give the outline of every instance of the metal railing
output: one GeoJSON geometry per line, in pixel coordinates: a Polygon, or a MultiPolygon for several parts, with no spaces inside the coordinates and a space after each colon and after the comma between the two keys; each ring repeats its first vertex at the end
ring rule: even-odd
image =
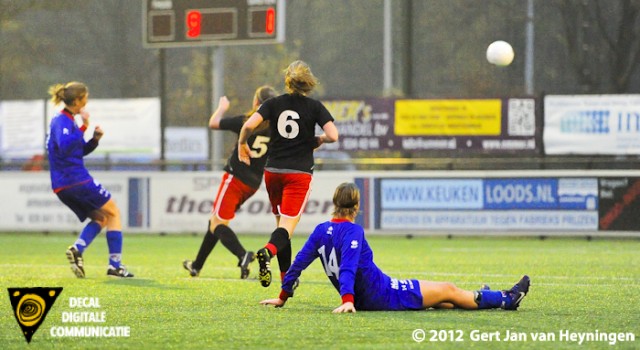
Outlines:
{"type": "MultiPolygon", "coordinates": [[[[635,170],[640,169],[640,156],[560,156],[480,157],[440,157],[406,158],[379,157],[342,159],[316,158],[316,170],[328,170],[497,170],[527,170],[570,169],[574,170],[615,169],[624,169],[635,170]]],[[[221,170],[225,163],[215,163],[211,161],[182,161],[164,160],[142,161],[129,161],[103,159],[99,160],[87,160],[86,165],[91,170],[134,171],[202,171],[221,170]]],[[[48,169],[47,160],[0,160],[0,171],[35,171],[48,169]]]]}

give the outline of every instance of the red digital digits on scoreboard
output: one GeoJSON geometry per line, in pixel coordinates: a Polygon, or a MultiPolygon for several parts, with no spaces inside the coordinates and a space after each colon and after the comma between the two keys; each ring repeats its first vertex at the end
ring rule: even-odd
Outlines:
{"type": "Polygon", "coordinates": [[[187,12],[186,21],[187,27],[187,31],[186,35],[190,38],[196,38],[200,36],[201,30],[201,24],[202,16],[201,12],[195,10],[187,12]]]}
{"type": "Polygon", "coordinates": [[[272,35],[274,33],[275,29],[275,9],[271,7],[267,9],[266,14],[266,20],[265,31],[268,35],[272,35]]]}
{"type": "Polygon", "coordinates": [[[169,47],[215,45],[266,43],[280,43],[284,41],[284,18],[285,0],[171,0],[146,0],[144,4],[144,33],[146,47],[169,47]]]}

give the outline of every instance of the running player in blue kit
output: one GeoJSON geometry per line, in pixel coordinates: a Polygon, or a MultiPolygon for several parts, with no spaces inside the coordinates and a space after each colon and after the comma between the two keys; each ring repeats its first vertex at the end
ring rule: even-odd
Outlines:
{"type": "Polygon", "coordinates": [[[485,289],[478,291],[465,291],[448,282],[435,282],[412,279],[400,280],[388,276],[379,269],[373,261],[373,253],[365,237],[363,228],[353,222],[359,211],[360,195],[358,187],[352,183],[343,183],[337,187],[333,197],[334,210],[332,219],[317,226],[295,258],[282,283],[282,289],[278,298],[260,301],[261,304],[282,307],[293,294],[294,286],[300,275],[316,258],[320,258],[328,278],[341,295],[342,305],[333,310],[334,313],[356,312],[356,310],[383,310],[387,311],[418,310],[430,308],[458,308],[470,310],[500,308],[507,310],[516,310],[529,290],[530,280],[526,275],[509,290],[497,291],[485,289]]]}
{"type": "Polygon", "coordinates": [[[56,105],[63,103],[65,108],[57,113],[51,121],[49,133],[47,137],[47,149],[50,167],[50,174],[53,191],[63,203],[73,211],[81,222],[90,219],[73,245],[68,248],[66,253],[71,269],[78,278],[85,278],[84,262],[82,254],[105,226],[107,230],[106,235],[109,253],[107,275],[118,277],[134,277],[121,262],[123,239],[120,212],[109,191],[92,177],[85,166],[83,158],[97,148],[104,131],[98,126],[95,127],[92,138],[88,141],[84,141],[84,134],[90,123],[90,115],[85,109],[89,94],[87,86],[79,82],[70,82],[66,84],[57,84],[50,87],[49,91],[52,102],[56,105]],[[80,114],[83,125],[77,126],[73,116],[80,114]]]}

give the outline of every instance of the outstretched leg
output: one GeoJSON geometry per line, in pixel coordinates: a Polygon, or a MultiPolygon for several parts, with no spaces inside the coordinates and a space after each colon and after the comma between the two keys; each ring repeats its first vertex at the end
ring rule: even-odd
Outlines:
{"type": "Polygon", "coordinates": [[[479,291],[473,292],[460,289],[452,283],[446,282],[438,282],[420,281],[420,287],[423,297],[423,306],[426,308],[460,308],[470,310],[496,308],[502,308],[506,310],[517,310],[520,303],[529,290],[530,282],[529,277],[525,275],[510,290],[496,291],[490,290],[484,287],[479,291]]]}
{"type": "MultiPolygon", "coordinates": [[[[455,308],[455,305],[451,303],[447,302],[444,302],[433,306],[432,307],[436,309],[451,309],[455,308]]],[[[490,288],[487,284],[483,284],[480,289],[481,290],[475,293],[480,293],[480,291],[486,290],[490,290],[490,288]]]]}
{"type": "Polygon", "coordinates": [[[423,306],[426,308],[436,307],[443,308],[449,308],[454,307],[472,310],[478,308],[478,304],[475,301],[475,296],[474,292],[461,289],[452,283],[448,282],[441,282],[419,281],[420,285],[420,289],[423,296],[423,306]]]}

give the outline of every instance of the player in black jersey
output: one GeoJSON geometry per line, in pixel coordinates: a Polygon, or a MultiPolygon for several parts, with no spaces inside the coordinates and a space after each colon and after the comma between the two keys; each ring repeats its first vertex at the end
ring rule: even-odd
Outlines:
{"type": "Polygon", "coordinates": [[[285,94],[266,101],[245,123],[240,133],[238,141],[239,158],[243,163],[252,164],[248,139],[263,121],[269,121],[271,132],[270,152],[265,169],[265,182],[273,212],[276,217],[277,227],[273,232],[268,243],[256,253],[260,267],[259,279],[263,287],[268,287],[271,282],[270,259],[277,254],[282,279],[291,264],[291,253],[290,239],[299,221],[310,192],[314,163],[313,150],[324,143],[332,143],[338,141],[338,131],[329,112],[321,102],[307,96],[319,83],[307,64],[298,60],[291,63],[285,71],[285,94]],[[315,130],[317,124],[325,131],[322,135],[316,136],[315,130]]]}
{"type": "MultiPolygon", "coordinates": [[[[256,258],[253,252],[247,252],[239,241],[234,231],[229,227],[229,223],[234,217],[236,212],[244,202],[250,198],[259,188],[262,181],[263,173],[268,153],[268,145],[270,138],[270,130],[266,121],[257,127],[253,135],[247,139],[254,162],[249,165],[240,162],[238,158],[238,148],[235,147],[224,168],[224,174],[215,199],[206,233],[195,260],[185,260],[182,265],[194,277],[198,276],[207,258],[219,240],[233,254],[238,257],[238,265],[241,271],[240,279],[246,279],[250,273],[249,264],[256,258]]],[[[226,118],[222,118],[229,107],[229,102],[226,96],[221,97],[217,108],[210,118],[209,125],[210,129],[229,130],[239,134],[243,124],[258,108],[265,101],[276,96],[275,90],[269,86],[262,86],[255,91],[253,102],[253,108],[248,114],[226,118]]]]}

